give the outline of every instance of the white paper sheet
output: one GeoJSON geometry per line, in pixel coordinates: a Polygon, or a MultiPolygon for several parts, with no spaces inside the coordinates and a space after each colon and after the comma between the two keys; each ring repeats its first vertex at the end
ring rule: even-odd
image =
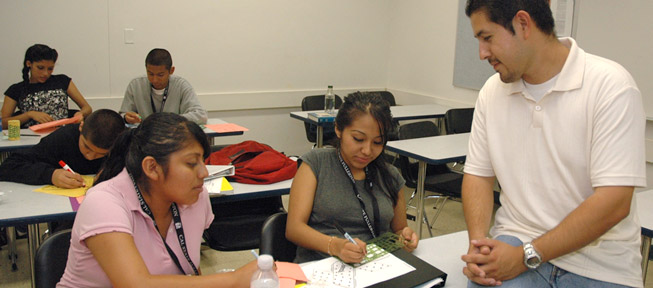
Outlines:
{"type": "Polygon", "coordinates": [[[342,262],[339,259],[332,257],[302,265],[302,269],[309,280],[309,285],[306,287],[334,287],[357,288],[365,287],[397,277],[415,270],[415,268],[390,253],[384,256],[366,264],[356,268],[342,262]]]}

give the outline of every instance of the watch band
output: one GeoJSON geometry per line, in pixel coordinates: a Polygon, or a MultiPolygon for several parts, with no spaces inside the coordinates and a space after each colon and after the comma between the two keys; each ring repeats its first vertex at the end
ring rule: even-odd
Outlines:
{"type": "Polygon", "coordinates": [[[524,256],[524,265],[530,269],[535,269],[539,267],[542,261],[540,254],[536,251],[531,242],[527,242],[523,244],[524,256]]]}

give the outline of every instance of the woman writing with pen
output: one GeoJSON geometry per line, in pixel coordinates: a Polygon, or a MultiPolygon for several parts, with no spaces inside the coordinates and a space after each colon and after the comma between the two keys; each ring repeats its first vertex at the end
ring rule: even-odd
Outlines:
{"type": "Polygon", "coordinates": [[[411,251],[417,247],[418,237],[407,225],[404,196],[401,190],[405,182],[396,168],[387,164],[382,156],[388,134],[392,129],[392,118],[388,103],[375,93],[356,92],[347,96],[335,119],[335,128],[338,141],[335,148],[314,149],[302,157],[303,162],[298,170],[291,187],[286,234],[288,239],[298,245],[295,261],[299,263],[335,256],[348,263],[359,263],[365,258],[366,242],[386,232],[391,231],[401,236],[404,240],[406,250],[411,251]]]}
{"type": "Polygon", "coordinates": [[[202,234],[214,219],[207,191],[203,186],[203,179],[209,174],[203,162],[209,151],[208,139],[199,126],[179,115],[164,112],[152,114],[137,127],[121,134],[112,148],[94,186],[88,192],[76,216],[71,235],[71,245],[65,272],[56,287],[248,287],[252,275],[256,268],[256,260],[233,272],[200,276],[200,249],[202,234]]]}

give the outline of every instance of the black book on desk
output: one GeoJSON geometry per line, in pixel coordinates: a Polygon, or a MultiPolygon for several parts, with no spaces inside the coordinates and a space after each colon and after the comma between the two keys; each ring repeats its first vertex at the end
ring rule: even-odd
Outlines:
{"type": "Polygon", "coordinates": [[[415,287],[437,278],[443,279],[440,283],[430,287],[442,287],[445,285],[447,274],[419,258],[411,253],[406,251],[403,249],[399,249],[391,253],[394,255],[415,268],[415,270],[397,277],[376,284],[368,287],[377,288],[415,287]]]}

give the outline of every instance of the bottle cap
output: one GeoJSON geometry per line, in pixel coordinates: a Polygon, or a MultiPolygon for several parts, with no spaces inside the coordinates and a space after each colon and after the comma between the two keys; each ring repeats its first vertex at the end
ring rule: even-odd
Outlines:
{"type": "Polygon", "coordinates": [[[264,254],[259,256],[257,264],[260,270],[267,270],[272,269],[274,260],[272,256],[267,254],[264,254]]]}

